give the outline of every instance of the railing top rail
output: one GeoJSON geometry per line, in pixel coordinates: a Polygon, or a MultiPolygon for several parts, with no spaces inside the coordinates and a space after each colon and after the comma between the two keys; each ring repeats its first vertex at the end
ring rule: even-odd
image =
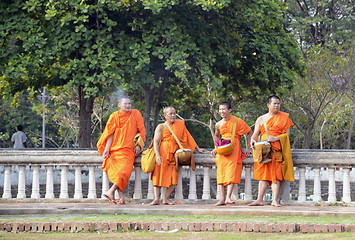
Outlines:
{"type": "MultiPolygon", "coordinates": [[[[0,164],[4,165],[35,164],[40,164],[75,165],[79,164],[88,165],[93,164],[97,165],[102,163],[103,159],[99,154],[96,149],[0,149],[0,164]]],[[[355,150],[336,149],[330,150],[298,149],[293,149],[292,152],[293,161],[295,166],[332,166],[330,165],[339,166],[355,166],[355,150]]],[[[195,153],[196,165],[208,166],[215,165],[215,157],[208,152],[204,154],[195,153]]],[[[243,160],[243,164],[248,165],[253,164],[253,159],[250,157],[243,160]]],[[[140,157],[137,157],[135,161],[136,166],[140,164],[140,157]]]]}

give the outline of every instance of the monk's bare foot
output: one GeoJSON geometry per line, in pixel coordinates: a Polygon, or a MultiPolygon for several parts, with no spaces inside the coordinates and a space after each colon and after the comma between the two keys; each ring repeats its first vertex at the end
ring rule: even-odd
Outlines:
{"type": "Polygon", "coordinates": [[[121,205],[123,205],[127,203],[123,200],[125,199],[118,199],[120,200],[116,200],[116,204],[121,205]]]}
{"type": "Polygon", "coordinates": [[[226,199],[225,204],[235,204],[235,201],[231,200],[227,200],[226,199]]]}
{"type": "Polygon", "coordinates": [[[262,206],[265,204],[262,202],[255,201],[252,203],[248,204],[248,206],[262,206]]]}
{"type": "Polygon", "coordinates": [[[226,205],[225,201],[220,201],[217,203],[213,205],[215,206],[221,206],[226,205]]]}
{"type": "Polygon", "coordinates": [[[165,205],[174,205],[174,203],[172,201],[168,200],[163,200],[162,204],[165,205]]]}
{"type": "Polygon", "coordinates": [[[116,200],[115,200],[113,195],[105,194],[102,195],[110,202],[114,204],[116,204],[116,200]]]}
{"type": "Polygon", "coordinates": [[[274,203],[274,200],[271,204],[271,206],[276,207],[282,207],[282,205],[275,201],[274,203]]]}
{"type": "Polygon", "coordinates": [[[156,200],[152,201],[152,202],[148,204],[148,206],[159,205],[160,205],[160,204],[159,200],[156,200]]]}

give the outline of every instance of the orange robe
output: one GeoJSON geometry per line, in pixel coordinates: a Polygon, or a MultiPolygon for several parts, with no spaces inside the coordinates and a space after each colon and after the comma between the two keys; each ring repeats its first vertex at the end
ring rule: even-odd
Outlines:
{"type": "Polygon", "coordinates": [[[239,184],[240,182],[242,170],[242,159],[246,158],[241,149],[240,144],[240,139],[242,135],[246,134],[251,131],[250,127],[241,119],[234,117],[236,116],[232,116],[220,129],[220,133],[223,139],[227,139],[231,140],[232,136],[234,122],[237,118],[237,122],[233,149],[232,153],[228,155],[222,155],[216,154],[217,178],[217,184],[223,184],[224,186],[228,185],[232,183],[239,184]]]}
{"type": "MultiPolygon", "coordinates": [[[[171,133],[167,127],[163,132],[159,151],[163,162],[159,165],[156,163],[154,170],[151,175],[151,178],[153,182],[153,186],[162,187],[169,187],[172,185],[177,185],[178,181],[178,172],[175,165],[174,153],[179,149],[179,147],[175,139],[171,133]]],[[[184,148],[189,148],[192,152],[196,148],[197,144],[187,129],[183,120],[175,120],[175,122],[170,126],[181,143],[184,148]]]]}
{"type": "Polygon", "coordinates": [[[125,113],[120,110],[113,113],[110,116],[104,131],[97,144],[98,151],[102,156],[105,149],[107,140],[110,135],[114,134],[113,139],[108,158],[105,159],[101,167],[108,176],[109,180],[118,186],[121,191],[123,191],[128,183],[132,172],[135,157],[134,150],[133,141],[136,134],[139,133],[145,142],[145,133],[144,122],[141,114],[137,109],[133,109],[126,113],[125,113]]]}
{"type": "MultiPolygon", "coordinates": [[[[257,162],[254,163],[253,173],[254,179],[259,180],[265,180],[271,182],[276,183],[276,179],[277,180],[283,181],[282,168],[282,152],[281,145],[280,141],[276,141],[271,143],[271,147],[275,152],[271,162],[264,164],[260,164],[257,162]]],[[[287,129],[294,126],[294,125],[290,118],[289,119],[289,114],[280,111],[266,122],[269,134],[269,135],[274,137],[279,136],[286,133],[287,129]]],[[[263,123],[260,127],[261,140],[266,140],[267,136],[263,123]]]]}

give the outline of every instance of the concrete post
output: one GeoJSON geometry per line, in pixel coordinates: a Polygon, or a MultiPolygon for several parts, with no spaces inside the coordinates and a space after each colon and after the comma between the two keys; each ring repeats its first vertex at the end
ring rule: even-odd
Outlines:
{"type": "Polygon", "coordinates": [[[26,198],[25,191],[25,170],[26,166],[23,165],[19,165],[18,167],[19,171],[18,180],[18,191],[17,198],[26,198]]]}
{"type": "Polygon", "coordinates": [[[95,166],[88,166],[89,172],[89,184],[88,195],[88,199],[95,199],[97,198],[96,189],[95,171],[95,166]]]}
{"type": "Polygon", "coordinates": [[[149,174],[148,183],[148,188],[147,199],[154,199],[154,194],[153,185],[153,181],[151,179],[151,173],[149,174]]]}
{"type": "Polygon", "coordinates": [[[2,198],[7,199],[8,199],[12,198],[11,191],[11,170],[12,166],[10,165],[5,165],[4,168],[4,189],[3,193],[2,198]]]}
{"type": "Polygon", "coordinates": [[[343,196],[342,200],[346,203],[351,203],[351,199],[350,182],[350,168],[343,168],[343,196]]]}
{"type": "Polygon", "coordinates": [[[320,169],[319,167],[315,167],[314,169],[313,167],[314,175],[314,191],[313,196],[314,194],[313,200],[314,202],[318,202],[322,201],[321,194],[321,186],[320,173],[320,169]]]}
{"type": "Polygon", "coordinates": [[[203,168],[204,172],[203,181],[203,192],[202,199],[208,200],[211,199],[210,190],[210,167],[208,166],[204,166],[203,168]]]}
{"type": "Polygon", "coordinates": [[[141,167],[135,166],[134,165],[135,175],[135,179],[134,190],[133,199],[141,199],[142,197],[142,193],[141,176],[141,167]]]}
{"type": "Polygon", "coordinates": [[[46,178],[46,191],[45,198],[48,199],[54,199],[54,195],[53,178],[53,171],[54,167],[50,165],[48,166],[46,166],[46,173],[47,171],[46,178]]]}
{"type": "Polygon", "coordinates": [[[246,166],[245,169],[245,201],[248,202],[252,201],[253,200],[252,195],[252,190],[251,173],[251,169],[253,169],[249,166],[246,166]]]}
{"type": "Polygon", "coordinates": [[[62,165],[60,166],[61,170],[61,180],[60,193],[59,198],[62,199],[67,199],[69,198],[68,191],[68,166],[64,165],[62,165]]]}
{"type": "Polygon", "coordinates": [[[102,191],[101,198],[103,199],[107,199],[102,195],[105,194],[109,189],[109,179],[107,174],[103,171],[102,170],[103,175],[102,176],[102,191]]]}
{"type": "Polygon", "coordinates": [[[81,199],[83,198],[82,191],[82,178],[81,173],[82,167],[80,165],[76,165],[75,168],[75,186],[74,195],[74,199],[81,199]]]}
{"type": "Polygon", "coordinates": [[[183,189],[182,184],[183,186],[182,181],[182,170],[183,168],[181,167],[178,173],[178,183],[175,190],[175,199],[181,199],[179,200],[183,199],[183,189]]]}
{"type": "Polygon", "coordinates": [[[306,193],[305,176],[306,168],[304,167],[299,167],[299,193],[298,202],[303,203],[306,201],[306,193]]]}
{"type": "Polygon", "coordinates": [[[40,166],[38,165],[32,165],[32,175],[33,173],[32,180],[32,189],[31,198],[34,199],[39,199],[40,197],[39,177],[39,172],[40,166]]]}
{"type": "Polygon", "coordinates": [[[193,200],[197,199],[196,188],[196,172],[191,169],[191,166],[190,169],[190,181],[189,194],[188,199],[192,199],[193,200]]]}
{"type": "Polygon", "coordinates": [[[337,201],[336,198],[336,194],[335,177],[335,167],[330,167],[328,168],[329,176],[329,181],[328,198],[328,202],[332,203],[337,201]]]}

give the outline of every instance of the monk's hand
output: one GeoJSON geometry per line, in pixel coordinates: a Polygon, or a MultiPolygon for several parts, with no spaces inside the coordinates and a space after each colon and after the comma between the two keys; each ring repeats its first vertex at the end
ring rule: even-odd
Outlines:
{"type": "Polygon", "coordinates": [[[251,145],[254,150],[254,145],[256,142],[257,141],[252,138],[251,141],[251,145]]]}
{"type": "Polygon", "coordinates": [[[207,151],[205,149],[197,148],[197,151],[202,154],[207,151]]]}
{"type": "Polygon", "coordinates": [[[279,137],[275,137],[269,136],[269,138],[268,136],[266,140],[269,142],[274,142],[279,140],[279,137]]]}
{"type": "Polygon", "coordinates": [[[156,158],[156,162],[159,166],[162,162],[162,158],[159,156],[157,156],[156,158]]]}
{"type": "Polygon", "coordinates": [[[105,149],[102,156],[103,156],[104,159],[108,158],[109,154],[109,150],[107,150],[105,149]]]}
{"type": "Polygon", "coordinates": [[[248,158],[250,156],[252,152],[252,148],[249,148],[245,150],[245,154],[248,158]]]}
{"type": "Polygon", "coordinates": [[[216,149],[214,149],[211,151],[211,155],[216,155],[216,149]]]}
{"type": "Polygon", "coordinates": [[[141,151],[141,147],[138,145],[134,148],[134,152],[135,156],[138,156],[139,155],[141,151]]]}

